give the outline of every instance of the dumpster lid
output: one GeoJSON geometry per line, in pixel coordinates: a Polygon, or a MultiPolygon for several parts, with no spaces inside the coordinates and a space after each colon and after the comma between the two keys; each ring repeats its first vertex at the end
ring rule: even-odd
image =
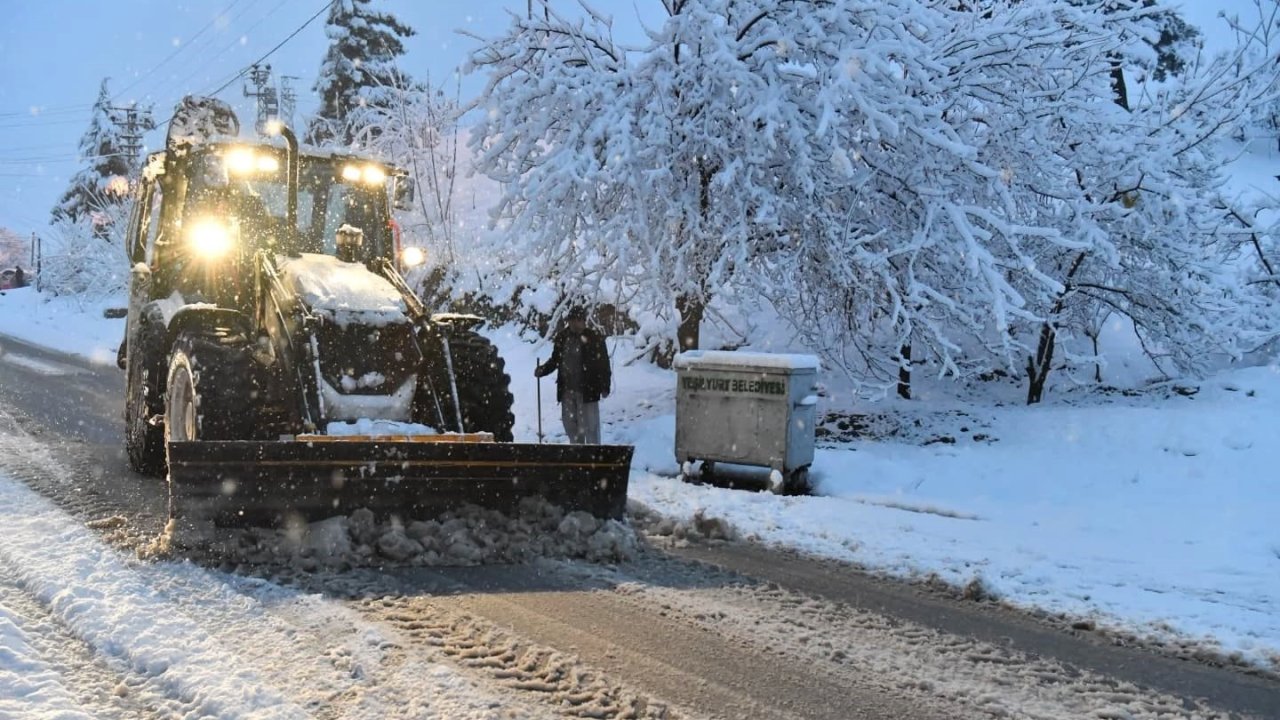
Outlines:
{"type": "Polygon", "coordinates": [[[715,351],[689,350],[676,355],[672,365],[677,369],[699,369],[767,370],[784,371],[807,370],[819,370],[820,362],[816,355],[731,351],[715,351]]]}

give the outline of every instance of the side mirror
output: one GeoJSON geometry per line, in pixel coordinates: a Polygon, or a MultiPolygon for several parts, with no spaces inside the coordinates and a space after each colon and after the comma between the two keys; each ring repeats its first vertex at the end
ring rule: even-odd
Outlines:
{"type": "Polygon", "coordinates": [[[411,210],[415,199],[415,183],[412,178],[405,176],[398,176],[395,180],[393,194],[393,203],[394,209],[402,211],[411,210]]]}

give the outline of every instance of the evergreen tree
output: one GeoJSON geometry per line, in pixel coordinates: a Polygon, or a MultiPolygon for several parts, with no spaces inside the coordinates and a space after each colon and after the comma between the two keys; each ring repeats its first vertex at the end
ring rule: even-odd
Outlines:
{"type": "Polygon", "coordinates": [[[98,97],[93,107],[89,127],[81,138],[78,151],[81,160],[87,165],[74,175],[68,188],[51,213],[53,220],[75,222],[101,214],[110,206],[124,202],[128,194],[128,178],[135,161],[125,152],[119,126],[112,120],[108,79],[103,78],[98,97]]]}
{"type": "Polygon", "coordinates": [[[320,108],[308,127],[306,141],[313,144],[335,142],[350,146],[357,134],[360,112],[367,107],[384,108],[394,100],[394,88],[405,86],[406,80],[396,67],[396,58],[404,53],[403,39],[415,35],[414,30],[387,13],[376,12],[368,8],[372,0],[340,0],[331,7],[325,31],[331,42],[320,69],[319,78],[313,88],[320,96],[320,108]]]}
{"type": "MultiPolygon", "coordinates": [[[[1162,9],[1156,19],[1159,36],[1153,44],[1157,57],[1153,77],[1156,81],[1164,81],[1170,77],[1182,74],[1186,70],[1188,58],[1192,57],[1197,50],[1201,35],[1199,30],[1185,21],[1175,9],[1162,9]]],[[[1146,6],[1156,6],[1156,0],[1147,0],[1146,6]]]]}

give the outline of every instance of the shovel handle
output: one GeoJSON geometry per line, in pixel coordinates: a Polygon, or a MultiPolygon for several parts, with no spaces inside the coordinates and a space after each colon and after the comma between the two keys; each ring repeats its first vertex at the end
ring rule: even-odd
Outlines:
{"type": "MultiPolygon", "coordinates": [[[[537,435],[539,444],[543,443],[542,412],[541,385],[542,376],[537,376],[537,435]]],[[[537,358],[538,366],[541,366],[541,359],[537,358]]]]}

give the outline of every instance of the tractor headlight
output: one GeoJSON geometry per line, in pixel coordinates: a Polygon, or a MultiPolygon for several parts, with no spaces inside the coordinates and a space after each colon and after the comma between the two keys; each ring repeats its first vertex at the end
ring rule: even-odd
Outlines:
{"type": "Polygon", "coordinates": [[[268,152],[256,152],[250,147],[234,147],[226,151],[223,158],[225,167],[230,175],[243,177],[258,174],[275,174],[279,169],[280,165],[278,159],[268,152]]]}
{"type": "Polygon", "coordinates": [[[206,259],[217,259],[227,254],[235,244],[235,233],[233,228],[222,220],[211,218],[202,218],[193,223],[187,234],[188,241],[195,254],[206,259]]]}
{"type": "Polygon", "coordinates": [[[422,248],[414,247],[407,247],[402,249],[401,254],[401,263],[406,268],[419,266],[426,262],[426,253],[422,248]]]}
{"type": "Polygon", "coordinates": [[[358,166],[353,164],[344,166],[341,171],[342,179],[349,182],[361,182],[368,185],[375,186],[386,184],[387,176],[386,171],[375,165],[358,166]]]}

